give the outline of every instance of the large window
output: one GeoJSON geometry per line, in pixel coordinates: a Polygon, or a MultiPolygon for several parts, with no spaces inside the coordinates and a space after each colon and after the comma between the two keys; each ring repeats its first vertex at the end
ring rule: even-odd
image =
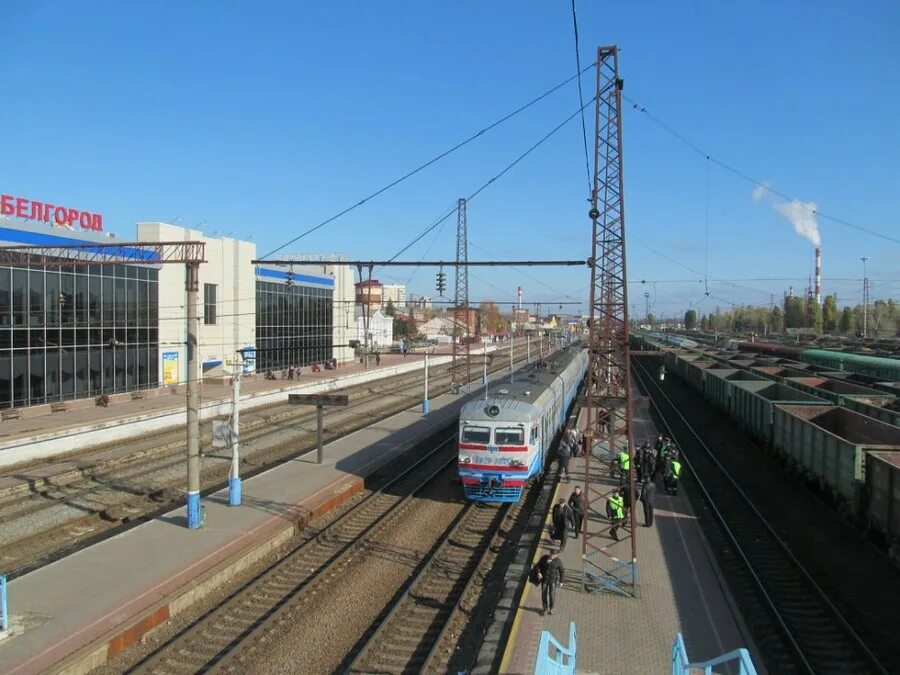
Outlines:
{"type": "Polygon", "coordinates": [[[0,267],[0,407],[14,407],[158,386],[158,271],[147,267],[111,265],[107,266],[30,267],[24,268],[0,267]]]}
{"type": "Polygon", "coordinates": [[[217,292],[217,286],[214,284],[204,284],[204,325],[215,325],[217,318],[216,312],[217,292]]]}
{"type": "Polygon", "coordinates": [[[332,289],[273,283],[258,280],[256,284],[257,302],[256,320],[257,324],[257,370],[262,371],[286,369],[291,366],[305,366],[330,360],[333,355],[333,334],[332,289]]]}

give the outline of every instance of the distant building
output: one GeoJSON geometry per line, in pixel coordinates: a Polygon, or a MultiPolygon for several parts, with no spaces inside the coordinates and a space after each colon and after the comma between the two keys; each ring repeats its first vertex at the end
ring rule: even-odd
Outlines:
{"type": "Polygon", "coordinates": [[[464,335],[474,335],[476,331],[478,316],[477,310],[472,309],[450,309],[451,318],[460,324],[460,332],[464,335]]]}
{"type": "Polygon", "coordinates": [[[464,332],[465,326],[461,323],[459,323],[450,318],[436,317],[418,327],[419,331],[427,337],[444,336],[452,336],[454,332],[454,325],[457,325],[460,334],[464,332]]]}
{"type": "Polygon", "coordinates": [[[407,303],[407,295],[406,286],[401,284],[384,284],[382,287],[382,301],[385,307],[390,300],[396,308],[405,307],[407,303]]]}
{"type": "Polygon", "coordinates": [[[432,309],[432,297],[428,296],[417,296],[409,295],[408,302],[409,307],[420,310],[432,309]]]}
{"type": "Polygon", "coordinates": [[[367,305],[373,310],[382,308],[384,286],[378,280],[372,279],[355,283],[356,306],[367,305]]]}
{"type": "MultiPolygon", "coordinates": [[[[394,317],[385,315],[381,310],[376,310],[368,316],[368,333],[369,337],[368,344],[371,349],[390,349],[393,342],[393,325],[394,317]]],[[[366,343],[365,318],[361,308],[357,308],[356,323],[356,338],[363,347],[366,343]]]]}

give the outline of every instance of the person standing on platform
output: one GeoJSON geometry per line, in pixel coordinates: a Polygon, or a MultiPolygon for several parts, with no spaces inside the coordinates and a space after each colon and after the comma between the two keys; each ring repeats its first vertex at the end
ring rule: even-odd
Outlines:
{"type": "Polygon", "coordinates": [[[645,527],[652,527],[654,514],[654,504],[656,489],[656,485],[650,478],[646,478],[643,487],[640,498],[643,506],[644,517],[645,523],[645,527]]]}
{"type": "Polygon", "coordinates": [[[677,450],[672,452],[670,461],[668,463],[665,481],[665,487],[667,492],[676,496],[678,492],[678,482],[680,477],[681,467],[677,450]]]}
{"type": "Polygon", "coordinates": [[[656,453],[650,446],[648,441],[645,445],[642,461],[642,469],[641,474],[644,481],[649,480],[653,481],[656,471],[656,453]]]}
{"type": "Polygon", "coordinates": [[[381,354],[376,352],[375,356],[376,366],[380,366],[381,359],[380,355],[381,354]]]}
{"type": "Polygon", "coordinates": [[[543,556],[537,564],[542,591],[542,614],[552,614],[557,601],[557,589],[562,586],[565,570],[562,561],[558,558],[558,554],[556,550],[551,550],[543,556]]]}
{"type": "Polygon", "coordinates": [[[580,486],[576,486],[569,499],[568,502],[573,514],[575,539],[580,536],[582,529],[586,507],[584,496],[581,490],[580,486]]]}
{"type": "Polygon", "coordinates": [[[624,523],[624,499],[622,493],[622,488],[611,494],[607,500],[607,514],[610,520],[612,526],[610,530],[610,535],[615,541],[619,541],[618,530],[624,523]]]}
{"type": "Polygon", "coordinates": [[[635,449],[633,459],[636,480],[639,484],[642,480],[644,449],[643,445],[638,445],[635,449]]]}
{"type": "Polygon", "coordinates": [[[553,530],[551,535],[551,539],[560,541],[560,546],[559,550],[563,551],[565,547],[569,529],[573,526],[574,517],[571,507],[569,507],[564,498],[560,498],[553,509],[551,519],[553,530]]]}
{"type": "Polygon", "coordinates": [[[630,459],[629,448],[624,448],[618,454],[618,468],[620,473],[620,477],[623,482],[627,478],[630,467],[630,459]]]}
{"type": "Polygon", "coordinates": [[[569,470],[569,464],[572,453],[570,442],[568,437],[564,437],[560,442],[557,452],[557,456],[559,468],[560,480],[564,476],[567,483],[570,479],[569,470]]]}

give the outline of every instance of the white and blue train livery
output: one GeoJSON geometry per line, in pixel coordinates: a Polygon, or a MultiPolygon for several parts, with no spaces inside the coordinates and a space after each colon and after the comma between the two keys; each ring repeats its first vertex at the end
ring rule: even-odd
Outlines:
{"type": "Polygon", "coordinates": [[[550,447],[557,433],[565,424],[567,413],[587,370],[588,352],[580,345],[573,345],[553,355],[543,364],[537,364],[518,376],[518,381],[495,384],[487,397],[469,402],[461,409],[458,440],[458,464],[460,477],[467,499],[494,502],[518,502],[529,479],[543,472],[550,447]]]}

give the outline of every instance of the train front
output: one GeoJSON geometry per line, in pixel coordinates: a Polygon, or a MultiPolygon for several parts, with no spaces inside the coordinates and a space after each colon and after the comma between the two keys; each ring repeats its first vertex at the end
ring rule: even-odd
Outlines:
{"type": "Polygon", "coordinates": [[[527,410],[533,406],[520,402],[504,400],[470,401],[461,411],[458,441],[459,454],[458,459],[459,475],[468,500],[495,502],[519,502],[525,484],[538,469],[537,428],[531,425],[527,410]]]}

